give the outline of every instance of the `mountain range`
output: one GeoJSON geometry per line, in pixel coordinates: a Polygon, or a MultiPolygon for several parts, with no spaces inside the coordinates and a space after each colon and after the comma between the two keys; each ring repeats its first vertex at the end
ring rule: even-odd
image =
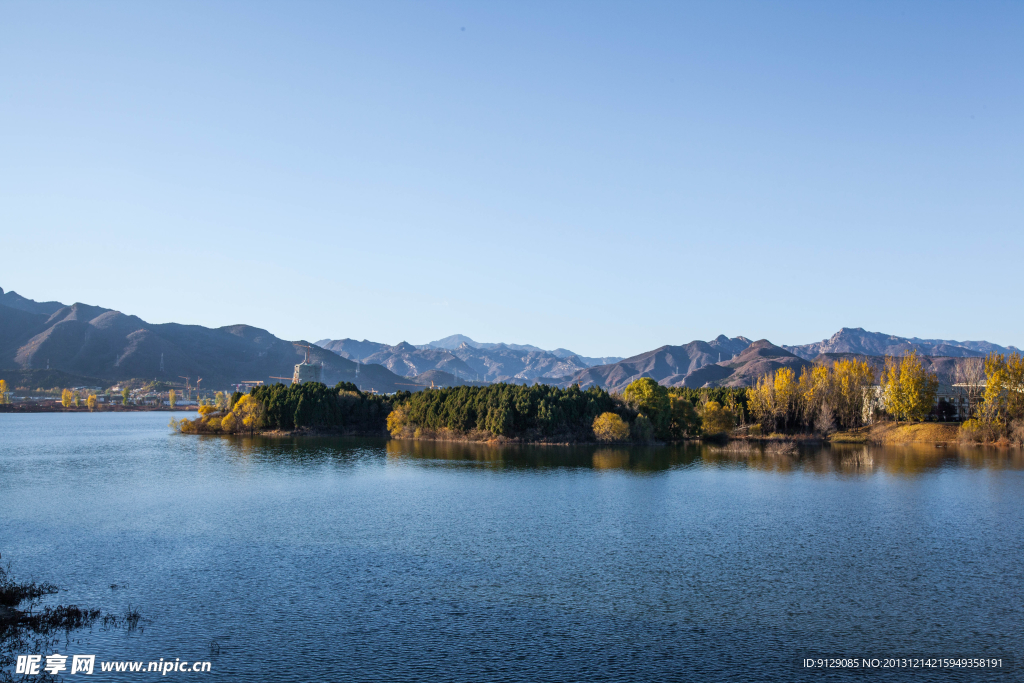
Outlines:
{"type": "Polygon", "coordinates": [[[651,377],[664,386],[694,387],[713,386],[751,386],[760,377],[781,367],[791,367],[798,375],[805,366],[832,361],[842,357],[855,357],[869,363],[878,375],[883,365],[885,355],[903,355],[915,350],[921,356],[926,370],[933,372],[944,382],[951,383],[956,359],[982,357],[990,352],[1005,353],[1020,352],[1015,346],[1004,347],[988,342],[959,342],[947,340],[925,340],[868,332],[860,328],[843,328],[829,339],[807,345],[779,347],[766,340],[751,342],[744,337],[728,338],[723,335],[710,342],[693,341],[685,346],[667,346],[611,364],[593,367],[556,383],[563,387],[578,383],[583,389],[596,384],[612,391],[620,391],[633,380],[642,377],[651,377]]]}
{"type": "Polygon", "coordinates": [[[811,360],[822,354],[847,353],[859,354],[869,356],[904,355],[912,351],[924,356],[963,357],[982,357],[991,352],[1007,354],[1021,351],[1014,346],[1004,347],[985,341],[967,341],[963,342],[948,340],[905,338],[879,333],[866,331],[861,328],[843,328],[830,338],[819,342],[798,346],[784,346],[785,349],[804,359],[811,360]]]}
{"type": "MultiPolygon", "coordinates": [[[[187,375],[192,382],[201,377],[206,388],[222,389],[244,380],[275,381],[275,377],[291,377],[294,365],[303,359],[305,350],[262,329],[246,325],[235,325],[212,329],[196,325],[154,324],[114,310],[78,303],[68,306],[55,302],[40,303],[0,289],[0,369],[25,370],[53,369],[112,382],[135,378],[160,380],[175,383],[187,375]]],[[[361,365],[310,344],[312,360],[323,364],[324,382],[352,381],[363,387],[386,392],[423,389],[423,385],[376,365],[361,365]]]]}
{"type": "Polygon", "coordinates": [[[534,346],[498,343],[478,343],[463,335],[454,335],[441,340],[417,346],[404,342],[394,346],[364,340],[360,341],[349,339],[334,340],[322,339],[315,344],[342,356],[363,363],[379,364],[396,373],[415,378],[429,370],[438,370],[468,381],[530,383],[543,378],[554,378],[573,375],[598,363],[617,362],[622,358],[585,358],[563,349],[547,351],[534,346]]]}
{"type": "Polygon", "coordinates": [[[280,339],[266,330],[242,324],[215,328],[174,323],[154,324],[114,310],[78,303],[38,302],[0,288],[0,370],[21,373],[46,370],[114,382],[134,378],[177,382],[181,377],[202,378],[205,387],[221,389],[244,380],[275,381],[289,376],[308,350],[312,361],[322,364],[324,382],[352,381],[365,389],[388,392],[440,385],[503,382],[595,386],[618,392],[638,377],[650,377],[667,386],[750,386],[759,377],[780,367],[791,367],[798,373],[803,367],[841,357],[858,357],[880,369],[884,356],[918,351],[929,369],[944,378],[950,377],[956,362],[965,358],[1020,351],[984,341],[958,341],[900,337],[845,327],[827,340],[804,345],[778,347],[767,340],[720,336],[708,342],[696,340],[682,346],[668,345],[628,358],[580,356],[566,349],[545,350],[531,345],[478,342],[459,334],[418,346],[404,342],[393,346],[367,340],[323,339],[312,345],[280,339]]]}

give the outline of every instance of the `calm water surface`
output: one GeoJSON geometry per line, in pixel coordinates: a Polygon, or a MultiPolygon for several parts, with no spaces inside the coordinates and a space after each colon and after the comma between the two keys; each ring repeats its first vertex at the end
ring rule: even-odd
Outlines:
{"type": "MultiPolygon", "coordinates": [[[[95,630],[77,633],[65,653],[96,654],[98,660],[210,659],[210,674],[171,673],[163,680],[249,681],[564,681],[1019,680],[1024,661],[1024,460],[1019,451],[846,448],[790,455],[748,454],[701,447],[504,449],[350,439],[262,439],[181,436],[169,433],[167,413],[101,414],[0,415],[0,552],[20,577],[54,581],[65,590],[54,600],[120,612],[130,603],[141,607],[144,629],[135,633],[95,630]],[[1021,666],[1008,674],[928,672],[810,672],[799,668],[798,659],[812,655],[875,656],[1014,656],[1021,666]]],[[[154,675],[97,672],[90,680],[158,680],[154,675]]]]}

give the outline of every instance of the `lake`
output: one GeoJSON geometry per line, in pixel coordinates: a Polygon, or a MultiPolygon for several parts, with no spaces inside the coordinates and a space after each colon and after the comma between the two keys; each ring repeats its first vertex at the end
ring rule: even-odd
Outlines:
{"type": "Polygon", "coordinates": [[[368,439],[195,437],[170,433],[168,413],[0,415],[0,552],[19,578],[52,581],[64,590],[45,604],[70,603],[116,612],[138,605],[143,621],[139,631],[88,629],[73,634],[64,654],[95,654],[98,660],[210,660],[210,673],[95,673],[85,680],[322,681],[565,681],[1020,680],[1020,671],[802,669],[804,658],[1001,657],[1024,666],[1024,456],[1016,450],[839,446],[796,453],[747,453],[720,447],[493,447],[368,439]]]}

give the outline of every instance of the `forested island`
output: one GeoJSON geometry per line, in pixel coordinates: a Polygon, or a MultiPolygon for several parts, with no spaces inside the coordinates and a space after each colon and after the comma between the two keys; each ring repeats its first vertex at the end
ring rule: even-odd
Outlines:
{"type": "MultiPolygon", "coordinates": [[[[799,377],[788,367],[764,376],[751,388],[665,388],[649,377],[635,380],[617,395],[595,386],[582,391],[577,384],[565,389],[541,384],[530,386],[507,384],[450,387],[384,395],[361,392],[353,383],[341,382],[330,388],[319,382],[255,387],[248,394],[219,395],[216,404],[200,406],[198,418],[171,421],[174,428],[183,433],[207,434],[321,432],[414,439],[548,443],[623,442],[667,442],[698,438],[823,438],[847,435],[872,423],[893,421],[896,425],[946,419],[946,406],[936,400],[937,379],[925,372],[916,353],[900,358],[889,357],[879,378],[864,361],[845,359],[803,370],[799,377]]],[[[970,398],[970,418],[958,426],[957,439],[978,442],[1024,442],[1024,362],[1019,355],[992,354],[983,364],[985,379],[970,398]]]]}

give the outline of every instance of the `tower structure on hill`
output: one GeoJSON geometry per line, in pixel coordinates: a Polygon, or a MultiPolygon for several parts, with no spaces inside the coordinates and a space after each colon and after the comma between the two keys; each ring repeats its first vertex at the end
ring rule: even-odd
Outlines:
{"type": "Polygon", "coordinates": [[[310,356],[311,346],[300,344],[294,346],[306,348],[304,361],[295,365],[292,380],[292,384],[300,384],[306,382],[321,382],[322,364],[312,362],[310,356]]]}

